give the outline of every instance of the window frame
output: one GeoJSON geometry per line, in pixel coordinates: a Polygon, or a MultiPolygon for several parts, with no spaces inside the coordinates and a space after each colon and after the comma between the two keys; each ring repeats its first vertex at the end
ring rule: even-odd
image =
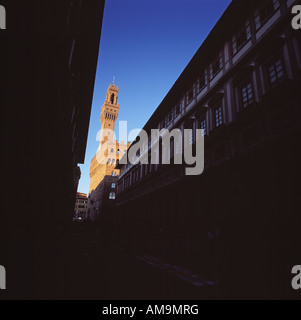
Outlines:
{"type": "Polygon", "coordinates": [[[194,92],[194,86],[192,86],[187,92],[187,105],[188,105],[192,102],[195,97],[194,92]]]}
{"type": "Polygon", "coordinates": [[[248,19],[242,27],[238,30],[232,38],[232,52],[233,56],[234,56],[240,52],[244,47],[251,39],[252,35],[252,32],[250,22],[248,19]],[[245,36],[245,40],[243,41],[238,45],[238,37],[242,35],[244,32],[245,36]]]}
{"type": "Polygon", "coordinates": [[[206,115],[202,116],[198,119],[198,127],[199,129],[203,129],[204,131],[204,136],[208,135],[208,127],[207,122],[206,115]],[[202,128],[202,124],[204,123],[204,128],[202,128]]]}
{"type": "Polygon", "coordinates": [[[284,58],[283,57],[282,52],[278,52],[271,57],[262,65],[264,76],[265,81],[266,91],[276,88],[284,82],[287,78],[287,72],[284,58]],[[274,86],[271,82],[270,74],[269,71],[269,67],[277,62],[277,60],[280,60],[281,62],[283,75],[279,78],[276,79],[276,83],[274,86]]]}
{"type": "Polygon", "coordinates": [[[279,0],[266,0],[264,2],[260,4],[260,6],[255,10],[254,17],[254,22],[256,31],[260,30],[267,22],[276,12],[280,7],[281,5],[279,0]],[[271,4],[273,8],[273,10],[267,14],[266,13],[265,17],[262,17],[261,14],[266,7],[267,9],[268,4],[271,4]],[[276,1],[277,1],[278,5],[275,9],[275,5],[276,1]]]}
{"type": "Polygon", "coordinates": [[[181,103],[179,102],[175,107],[175,118],[178,117],[181,113],[181,103]]]}
{"type": "Polygon", "coordinates": [[[223,65],[223,54],[221,53],[219,53],[216,57],[210,64],[210,80],[213,80],[216,76],[220,72],[222,71],[224,66],[223,65]],[[219,63],[219,69],[216,71],[214,71],[214,67],[218,64],[216,63],[219,63]]]}
{"type": "Polygon", "coordinates": [[[213,107],[214,123],[214,128],[216,129],[224,125],[224,116],[223,105],[221,101],[220,103],[216,104],[214,108],[213,107]],[[219,116],[220,119],[218,120],[222,121],[217,125],[217,122],[216,111],[220,109],[221,111],[221,116],[219,116]]]}
{"type": "Polygon", "coordinates": [[[208,84],[207,74],[207,70],[203,70],[205,71],[202,71],[202,75],[199,76],[198,87],[198,92],[200,92],[206,88],[208,84]],[[201,79],[203,79],[204,80],[203,85],[201,79]]]}
{"type": "Polygon", "coordinates": [[[170,124],[173,120],[173,113],[171,109],[168,114],[168,124],[170,124]]]}
{"type": "Polygon", "coordinates": [[[252,76],[250,76],[239,83],[237,87],[238,92],[239,104],[239,108],[240,110],[244,110],[248,108],[251,105],[255,103],[255,95],[254,86],[252,78],[252,76]],[[248,91],[247,94],[247,100],[248,104],[245,105],[242,89],[247,88],[250,84],[251,88],[252,97],[250,100],[248,96],[248,91]]]}
{"type": "Polygon", "coordinates": [[[116,198],[116,193],[114,192],[110,192],[109,195],[109,200],[115,200],[116,198]]]}

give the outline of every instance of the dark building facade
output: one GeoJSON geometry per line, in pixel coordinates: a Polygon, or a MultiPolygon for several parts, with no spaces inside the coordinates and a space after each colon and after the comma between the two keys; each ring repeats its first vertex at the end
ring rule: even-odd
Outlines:
{"type": "MultiPolygon", "coordinates": [[[[190,268],[206,278],[220,282],[219,296],[242,298],[281,298],[295,296],[291,286],[291,268],[300,262],[300,211],[299,195],[300,163],[300,124],[301,51],[300,32],[293,30],[291,8],[297,2],[282,0],[248,1],[232,1],[232,2],[143,129],[150,135],[150,129],[188,129],[192,129],[191,144],[195,146],[195,129],[203,129],[205,136],[205,161],[204,172],[198,176],[185,176],[185,165],[119,164],[120,176],[118,181],[115,219],[116,223],[116,232],[122,243],[135,253],[146,254],[190,268]]],[[[172,155],[178,152],[177,147],[171,143],[172,155]]]]}
{"type": "Polygon", "coordinates": [[[89,203],[86,215],[86,219],[97,222],[103,223],[107,222],[110,217],[114,211],[116,195],[117,180],[118,178],[117,174],[114,170],[111,175],[105,175],[102,181],[98,185],[92,192],[89,196],[89,203]]]}
{"type": "Polygon", "coordinates": [[[53,298],[64,297],[65,274],[64,259],[66,243],[59,235],[72,220],[80,171],[78,165],[84,161],[96,69],[98,57],[104,4],[104,0],[93,0],[89,1],[73,0],[41,1],[30,0],[16,3],[12,1],[6,4],[7,20],[7,28],[1,36],[4,46],[2,51],[5,55],[5,90],[4,101],[7,105],[7,112],[2,130],[5,131],[3,146],[5,153],[3,160],[4,175],[3,184],[9,191],[8,200],[9,206],[1,211],[1,231],[3,250],[1,250],[1,261],[11,275],[7,292],[10,298],[53,298]],[[54,189],[56,194],[55,202],[53,196],[54,189]]]}

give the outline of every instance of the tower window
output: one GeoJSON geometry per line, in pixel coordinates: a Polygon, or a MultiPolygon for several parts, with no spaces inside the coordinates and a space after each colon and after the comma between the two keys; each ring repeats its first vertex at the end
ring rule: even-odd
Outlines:
{"type": "Polygon", "coordinates": [[[115,183],[112,183],[111,187],[114,188],[115,188],[116,184],[115,186],[115,183]]]}
{"type": "Polygon", "coordinates": [[[109,199],[113,199],[111,200],[115,199],[115,192],[110,192],[109,197],[109,199]]]}
{"type": "Polygon", "coordinates": [[[111,96],[110,100],[112,105],[113,103],[114,105],[114,99],[115,97],[114,92],[111,96]]]}

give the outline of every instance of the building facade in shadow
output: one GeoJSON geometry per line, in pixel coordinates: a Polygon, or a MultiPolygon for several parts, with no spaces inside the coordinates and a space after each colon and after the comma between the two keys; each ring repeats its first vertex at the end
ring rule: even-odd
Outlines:
{"type": "MultiPolygon", "coordinates": [[[[282,298],[294,295],[291,285],[291,268],[300,262],[298,246],[300,242],[300,205],[299,201],[300,155],[298,148],[300,141],[300,129],[301,45],[299,31],[293,30],[291,8],[297,1],[275,0],[259,1],[233,1],[146,124],[144,130],[150,135],[151,129],[188,129],[192,129],[190,143],[195,146],[195,129],[203,129],[205,137],[205,170],[200,176],[185,176],[185,165],[118,164],[116,168],[121,170],[117,185],[115,228],[121,244],[136,254],[146,254],[190,268],[208,280],[218,281],[221,286],[222,297],[232,298],[282,298]]],[[[177,152],[178,148],[171,138],[171,159],[177,152]]]]}
{"type": "Polygon", "coordinates": [[[56,298],[64,296],[64,284],[65,272],[64,261],[66,242],[61,235],[73,218],[76,194],[80,172],[78,164],[84,162],[86,145],[98,55],[104,6],[104,0],[79,1],[81,0],[51,1],[30,0],[21,2],[8,1],[6,7],[7,14],[6,45],[3,50],[6,54],[6,89],[4,100],[7,104],[7,112],[4,123],[5,139],[3,145],[5,152],[3,185],[10,191],[7,200],[9,207],[1,211],[1,235],[5,239],[0,243],[5,246],[1,252],[1,261],[8,271],[9,275],[6,294],[12,298],[56,298]]]}

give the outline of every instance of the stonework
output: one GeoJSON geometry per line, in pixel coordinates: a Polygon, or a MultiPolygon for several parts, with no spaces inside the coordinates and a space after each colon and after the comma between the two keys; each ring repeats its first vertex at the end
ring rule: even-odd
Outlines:
{"type": "Polygon", "coordinates": [[[76,199],[74,214],[74,218],[75,220],[82,219],[85,217],[87,207],[88,199],[87,195],[83,193],[77,192],[76,199]]]}
{"type": "MultiPolygon", "coordinates": [[[[120,171],[115,169],[116,163],[123,155],[131,144],[122,141],[118,142],[114,140],[114,136],[112,135],[119,112],[119,104],[117,103],[119,90],[119,87],[116,87],[114,82],[108,88],[105,101],[102,107],[100,119],[102,125],[100,134],[99,147],[96,155],[92,158],[90,166],[90,171],[89,173],[90,177],[89,200],[87,214],[87,218],[94,220],[100,215],[100,209],[104,207],[104,203],[108,200],[115,200],[113,199],[109,199],[110,192],[97,192],[100,190],[108,190],[112,184],[112,180],[105,177],[112,177],[116,179],[120,171]],[[105,146],[106,149],[102,157],[100,150],[105,146]]],[[[115,190],[110,191],[115,193],[115,190]]]]}

